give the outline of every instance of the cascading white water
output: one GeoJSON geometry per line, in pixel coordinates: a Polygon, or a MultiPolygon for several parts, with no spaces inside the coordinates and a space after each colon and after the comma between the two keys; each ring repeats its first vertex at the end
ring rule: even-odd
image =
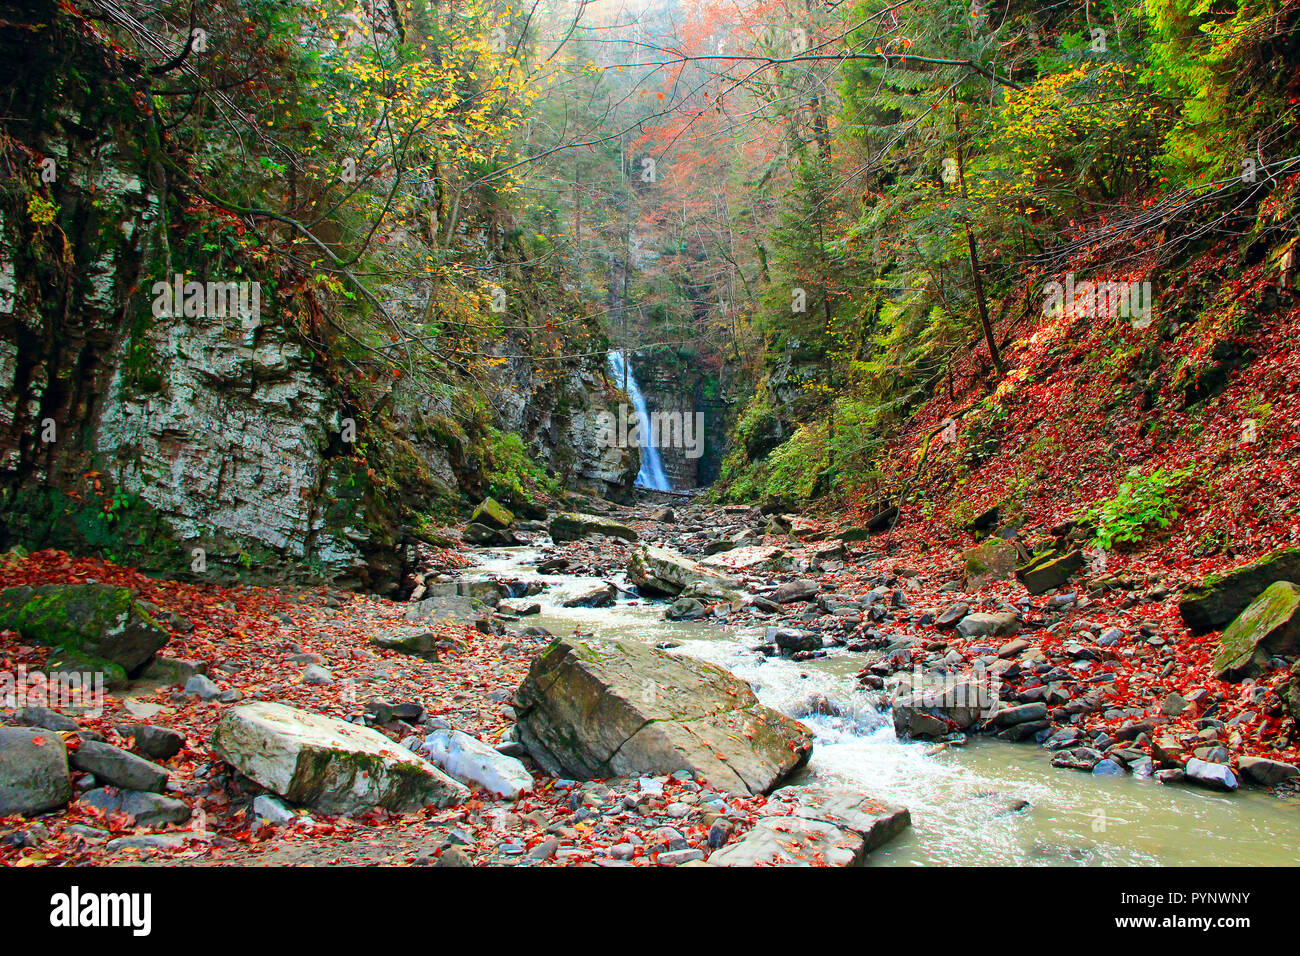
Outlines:
{"type": "Polygon", "coordinates": [[[843,648],[832,649],[826,658],[801,662],[764,656],[752,648],[763,640],[763,627],[725,627],[706,621],[665,621],[662,603],[623,597],[607,608],[567,608],[563,602],[602,584],[608,576],[547,575],[534,570],[542,552],[532,547],[499,550],[479,560],[479,573],[505,580],[537,581],[547,586],[535,599],[543,610],[525,621],[558,635],[579,632],[600,637],[669,644],[675,652],[717,663],[751,683],[761,701],[804,722],[815,734],[814,752],[804,782],[844,787],[910,808],[913,827],[867,857],[871,865],[1146,865],[1300,865],[1300,827],[1293,805],[1254,789],[1228,794],[1128,777],[1098,776],[1049,766],[1050,754],[1037,746],[982,739],[935,754],[933,743],[899,741],[886,713],[879,712],[855,678],[863,658],[843,648]]]}
{"type": "Polygon", "coordinates": [[[636,380],[630,360],[621,349],[609,352],[609,367],[620,385],[626,380],[626,390],[632,402],[639,424],[638,435],[641,454],[640,468],[636,480],[638,486],[657,491],[672,491],[672,485],[667,476],[659,449],[652,440],[651,420],[645,399],[636,380]]]}

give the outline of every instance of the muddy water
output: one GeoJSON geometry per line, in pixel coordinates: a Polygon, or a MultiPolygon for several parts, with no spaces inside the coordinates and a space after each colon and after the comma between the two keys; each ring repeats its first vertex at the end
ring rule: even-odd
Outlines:
{"type": "Polygon", "coordinates": [[[506,578],[545,581],[550,587],[528,600],[542,604],[542,613],[521,623],[542,625],[558,636],[581,633],[681,645],[675,651],[718,663],[750,682],[763,702],[808,724],[817,736],[807,775],[811,779],[847,785],[911,809],[913,829],[868,857],[870,865],[1300,865],[1300,802],[1279,800],[1261,791],[1245,789],[1231,796],[1127,777],[1102,777],[1050,767],[1046,751],[1032,745],[980,739],[933,755],[931,743],[898,741],[887,714],[878,713],[853,679],[861,656],[840,650],[823,659],[796,664],[749,651],[761,631],[701,622],[663,621],[664,604],[621,596],[613,608],[563,608],[562,601],[601,584],[598,578],[536,574],[529,565],[538,555],[534,548],[495,551],[483,561],[480,572],[506,578]],[[841,716],[826,716],[809,710],[816,694],[833,701],[841,716]]]}

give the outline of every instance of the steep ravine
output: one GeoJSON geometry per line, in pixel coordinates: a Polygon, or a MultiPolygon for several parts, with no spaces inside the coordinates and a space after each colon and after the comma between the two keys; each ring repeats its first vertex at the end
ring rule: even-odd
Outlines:
{"type": "MultiPolygon", "coordinates": [[[[526,339],[503,340],[490,347],[505,358],[475,379],[432,368],[425,377],[439,386],[374,383],[343,350],[331,348],[326,331],[355,322],[346,299],[327,300],[313,292],[287,261],[248,253],[248,223],[203,202],[185,183],[185,150],[165,140],[138,105],[146,100],[140,67],[46,3],[47,26],[31,35],[0,37],[0,77],[6,90],[0,156],[17,174],[0,187],[0,408],[0,547],[60,547],[195,580],[307,580],[393,594],[427,529],[485,494],[490,456],[501,453],[501,435],[521,435],[519,456],[530,455],[560,483],[611,498],[626,497],[636,468],[634,453],[596,443],[597,418],[615,399],[596,358],[534,363],[526,339]],[[258,313],[243,317],[159,303],[154,283],[238,281],[259,286],[258,313]],[[34,57],[43,64],[35,84],[12,72],[34,57]]],[[[406,317],[416,306],[408,288],[380,290],[389,308],[406,317]]]]}

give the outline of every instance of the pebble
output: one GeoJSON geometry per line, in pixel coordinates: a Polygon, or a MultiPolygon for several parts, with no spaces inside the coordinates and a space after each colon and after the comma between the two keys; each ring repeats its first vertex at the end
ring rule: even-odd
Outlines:
{"type": "Polygon", "coordinates": [[[312,664],[306,668],[303,674],[303,682],[307,684],[316,685],[328,685],[334,683],[334,676],[329,670],[317,664],[312,664]]]}
{"type": "Polygon", "coordinates": [[[705,859],[703,851],[693,848],[679,850],[661,853],[657,856],[656,861],[660,866],[676,866],[693,861],[705,859]]]}
{"type": "Polygon", "coordinates": [[[295,814],[281,801],[274,797],[264,794],[255,798],[253,802],[253,810],[258,818],[273,825],[282,825],[292,822],[295,818],[295,814]]]}
{"type": "Polygon", "coordinates": [[[717,849],[725,845],[734,831],[734,824],[729,818],[723,818],[713,822],[708,835],[708,844],[711,849],[717,849]]]}
{"type": "Polygon", "coordinates": [[[472,862],[468,856],[463,850],[456,846],[450,846],[444,850],[439,856],[435,866],[444,867],[460,867],[472,865],[472,862]]]}
{"type": "Polygon", "coordinates": [[[552,838],[544,841],[528,851],[527,858],[531,860],[542,861],[550,859],[560,847],[560,840],[557,838],[552,838]]]}
{"type": "Polygon", "coordinates": [[[682,833],[674,827],[662,826],[654,829],[651,833],[656,842],[670,851],[684,848],[688,845],[686,839],[682,833]]]}
{"type": "Polygon", "coordinates": [[[192,696],[196,696],[203,700],[209,700],[219,696],[221,692],[217,685],[209,678],[200,674],[195,674],[188,679],[184,687],[184,694],[192,696]]]}

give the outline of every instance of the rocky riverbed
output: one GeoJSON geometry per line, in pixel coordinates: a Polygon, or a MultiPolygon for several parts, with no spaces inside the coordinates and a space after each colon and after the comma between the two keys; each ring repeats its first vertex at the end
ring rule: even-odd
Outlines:
{"type": "Polygon", "coordinates": [[[1020,532],[952,551],[909,549],[906,542],[763,509],[680,508],[624,515],[636,542],[607,537],[541,551],[542,562],[565,561],[569,573],[611,577],[623,572],[643,593],[672,596],[664,618],[764,628],[757,651],[803,663],[842,649],[860,655],[859,683],[875,692],[901,734],[958,744],[970,733],[1037,743],[1059,753],[1055,764],[1077,770],[1125,773],[1234,791],[1241,783],[1290,786],[1299,754],[1292,732],[1299,699],[1291,666],[1300,650],[1300,618],[1289,577],[1300,577],[1300,552],[1283,550],[1209,583],[1109,556],[1107,569],[1092,568],[1068,524],[1052,529],[1029,547],[1020,532]]]}
{"type": "MultiPolygon", "coordinates": [[[[1289,567],[1287,554],[1196,591],[1197,582],[1134,562],[1097,570],[1061,527],[1034,538],[994,534],[950,552],[909,548],[905,538],[810,520],[776,508],[616,506],[592,500],[543,521],[523,521],[489,503],[463,531],[464,547],[425,551],[400,603],[326,590],[215,588],[155,581],[125,569],[51,552],[7,558],[0,607],[31,608],[31,595],[13,588],[116,588],[129,592],[150,624],[140,626],[125,660],[97,714],[30,704],[42,680],[29,677],[25,705],[0,711],[0,860],[24,865],[176,859],[198,864],[340,862],[549,865],[846,864],[907,853],[920,840],[943,846],[962,814],[894,771],[911,765],[920,777],[967,760],[969,780],[999,777],[979,767],[994,753],[1041,761],[1033,773],[1132,781],[1172,792],[1174,812],[1202,818],[1195,794],[1250,807],[1268,841],[1289,826],[1270,806],[1287,807],[1296,779],[1287,601],[1259,599],[1289,567]],[[886,740],[894,749],[888,771],[859,742],[886,740]],[[1228,661],[1214,627],[1237,627],[1228,661]]],[[[40,675],[66,670],[66,641],[52,649],[25,617],[0,638],[7,672],[40,675]]],[[[1039,790],[993,787],[962,796],[973,830],[1031,809],[1039,790]]],[[[1100,862],[1084,844],[1043,852],[1040,862],[1100,862]]],[[[1121,826],[1125,808],[1097,791],[1094,800],[1121,826]]],[[[1160,804],[1146,790],[1132,792],[1130,806],[1160,804]]],[[[119,653],[101,634],[91,650],[119,653]]]]}

